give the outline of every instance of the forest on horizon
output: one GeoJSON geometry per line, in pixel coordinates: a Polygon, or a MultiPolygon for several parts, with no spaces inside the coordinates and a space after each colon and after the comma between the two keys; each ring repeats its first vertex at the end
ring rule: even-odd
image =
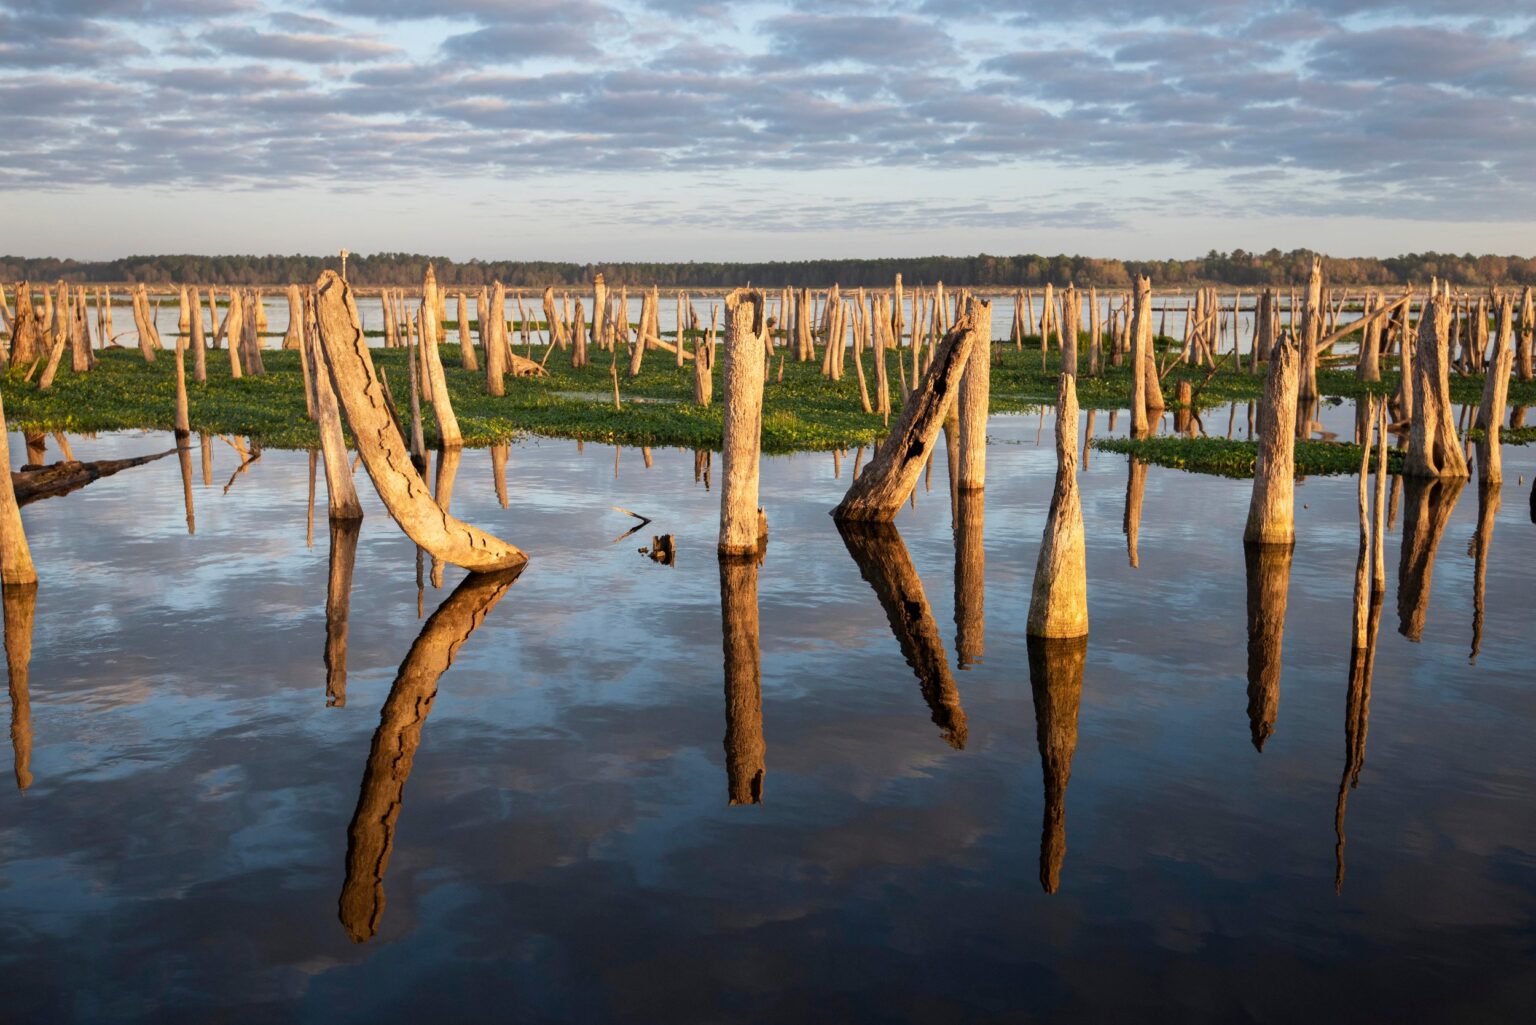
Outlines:
{"type": "MultiPolygon", "coordinates": [[[[511,287],[582,286],[601,272],[609,285],[711,288],[750,284],[762,287],[888,287],[899,272],[906,286],[944,284],[977,288],[1039,287],[1047,284],[1127,288],[1144,273],[1156,288],[1206,284],[1246,287],[1304,285],[1314,253],[1309,250],[1262,252],[1210,252],[1198,258],[1138,261],[1062,255],[969,256],[745,262],[650,262],[462,261],[408,253],[351,254],[348,259],[348,281],[359,286],[408,286],[420,283],[430,263],[440,284],[461,288],[501,282],[511,287]]],[[[98,261],[0,256],[0,281],[245,285],[272,285],[312,281],[324,270],[339,267],[338,256],[274,255],[156,255],[98,261]]],[[[1536,257],[1427,253],[1386,257],[1323,257],[1325,281],[1331,286],[1386,287],[1428,283],[1432,277],[1465,287],[1536,283],[1536,257]]]]}

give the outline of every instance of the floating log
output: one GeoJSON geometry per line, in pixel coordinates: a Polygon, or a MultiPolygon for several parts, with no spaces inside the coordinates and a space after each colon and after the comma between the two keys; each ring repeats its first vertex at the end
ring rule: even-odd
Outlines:
{"type": "Polygon", "coordinates": [[[475,571],[507,569],[524,564],[527,556],[514,546],[447,515],[437,507],[424,481],[411,463],[410,457],[387,412],[385,396],[376,376],[350,290],[333,271],[322,275],[315,289],[319,344],[342,410],[365,465],[382,501],[407,535],[431,555],[475,571]]]}
{"type": "Polygon", "coordinates": [[[1027,639],[1029,669],[1043,781],[1044,803],[1041,839],[1039,877],[1045,893],[1057,893],[1066,850],[1065,799],[1078,738],[1078,717],[1081,701],[1087,646],[1087,636],[1071,638],[1046,638],[1031,635],[1027,639]]]}
{"type": "MultiPolygon", "coordinates": [[[[421,739],[422,730],[433,705],[440,681],[464,644],[516,580],[521,566],[500,573],[468,575],[426,622],[399,669],[382,709],[361,783],[358,804],[349,826],[345,876],[338,903],[339,919],[355,943],[367,942],[378,932],[385,906],[384,884],[404,792],[421,739]]],[[[328,304],[322,282],[321,316],[322,330],[327,330],[328,304]]]]}
{"type": "Polygon", "coordinates": [[[18,790],[25,791],[33,781],[30,764],[33,741],[30,713],[29,673],[37,590],[36,581],[29,583],[5,583],[0,589],[0,599],[3,603],[4,643],[6,656],[11,710],[10,733],[13,748],[14,774],[18,790]]]}
{"type": "Polygon", "coordinates": [[[978,310],[966,309],[939,345],[921,383],[905,404],[897,424],[875,452],[868,467],[854,479],[842,501],[831,514],[838,520],[891,521],[910,495],[931,454],[939,432],[956,397],[968,360],[984,345],[975,320],[978,310]]]}
{"type": "Polygon", "coordinates": [[[721,554],[740,555],[755,553],[758,547],[758,502],[764,373],[763,361],[765,302],[762,292],[754,290],[735,290],[725,297],[726,323],[723,374],[723,482],[718,550],[721,554]]]}
{"type": "Polygon", "coordinates": [[[762,717],[757,560],[723,556],[719,560],[723,638],[726,727],[723,743],[727,770],[728,798],[730,805],[762,803],[765,774],[765,748],[762,717]]]}
{"type": "Polygon", "coordinates": [[[960,460],[959,487],[963,490],[979,490],[985,486],[986,456],[986,436],[990,396],[991,330],[991,303],[965,297],[965,315],[970,318],[973,331],[977,336],[971,356],[967,359],[959,390],[958,407],[960,430],[960,460]]]}
{"type": "MultiPolygon", "coordinates": [[[[10,472],[11,491],[18,505],[25,505],[35,501],[72,492],[94,481],[132,467],[146,464],[171,454],[176,449],[170,449],[163,452],[135,458],[86,462],[67,460],[44,466],[28,463],[18,471],[10,472]]],[[[0,494],[0,504],[5,500],[0,494]]]]}
{"type": "Polygon", "coordinates": [[[1258,418],[1259,445],[1244,541],[1253,544],[1293,544],[1295,539],[1294,495],[1294,450],[1297,414],[1300,358],[1296,346],[1283,339],[1272,351],[1258,418]]]}
{"type": "Polygon", "coordinates": [[[1244,543],[1247,599],[1247,710],[1252,744],[1259,753],[1274,731],[1278,716],[1284,630],[1290,573],[1294,545],[1244,543]]]}
{"type": "MultiPolygon", "coordinates": [[[[888,521],[852,521],[839,519],[835,524],[863,579],[871,585],[885,613],[907,663],[913,668],[934,722],[946,743],[957,750],[964,748],[969,733],[958,689],[951,674],[940,634],[919,577],[896,527],[888,521]]],[[[957,324],[955,330],[964,331],[964,326],[957,324]]]]}
{"type": "Polygon", "coordinates": [[[1033,637],[1070,638],[1086,636],[1089,629],[1087,599],[1085,539],[1081,503],[1076,480],[1078,407],[1074,375],[1064,372],[1060,376],[1055,433],[1058,467],[1042,543],[1038,554],[1026,632],[1033,637]]]}

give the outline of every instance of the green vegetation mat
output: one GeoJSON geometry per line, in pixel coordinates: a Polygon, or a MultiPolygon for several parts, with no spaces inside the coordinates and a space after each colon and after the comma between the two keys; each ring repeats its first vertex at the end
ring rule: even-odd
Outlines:
{"type": "MultiPolygon", "coordinates": [[[[504,398],[485,395],[482,375],[460,370],[457,344],[441,349],[455,410],[467,444],[479,446],[527,433],[635,445],[719,448],[722,428],[720,406],[701,410],[692,403],[692,363],[679,368],[669,352],[649,352],[640,377],[627,379],[620,356],[621,411],[612,407],[608,353],[593,352],[593,366],[578,371],[569,367],[570,352],[553,352],[544,378],[507,378],[504,398]]],[[[18,367],[0,374],[7,417],[12,429],[88,432],[133,429],[171,429],[174,409],[174,355],[168,350],[148,365],[134,348],[102,351],[97,369],[79,376],[62,366],[50,392],[42,394],[18,367]]],[[[187,363],[191,426],[198,432],[250,435],[269,448],[305,448],[319,445],[315,426],[306,418],[297,352],[264,350],[265,376],[231,380],[226,351],[207,352],[208,382],[191,382],[191,358],[187,363]]],[[[823,379],[818,362],[782,362],[775,355],[765,392],[763,444],[767,452],[826,449],[877,442],[886,432],[883,417],[860,410],[857,375],[850,355],[841,382],[823,379]]],[[[1026,413],[1056,401],[1058,361],[1053,353],[1042,371],[1038,346],[1019,351],[1009,343],[996,343],[993,349],[992,412],[1026,413]]],[[[1207,371],[1175,365],[1162,382],[1171,408],[1179,379],[1190,379],[1199,407],[1258,399],[1263,379],[1224,367],[1206,383],[1207,371]]],[[[1078,377],[1079,403],[1085,408],[1122,409],[1129,399],[1129,372],[1120,366],[1097,378],[1078,377]]],[[[1153,439],[1149,442],[1209,446],[1210,457],[1180,456],[1186,468],[1235,473],[1252,455],[1214,455],[1224,446],[1245,444],[1211,440],[1153,439]]],[[[1350,397],[1395,389],[1395,372],[1367,390],[1349,371],[1322,371],[1319,382],[1325,395],[1350,397]]],[[[373,349],[373,358],[389,377],[404,420],[407,373],[404,350],[373,349]]],[[[1457,402],[1475,402],[1481,392],[1481,378],[1453,378],[1452,393],[1457,402]]],[[[1345,447],[1309,443],[1334,450],[1317,457],[1347,473],[1359,462],[1345,447]]],[[[1536,386],[1513,382],[1510,404],[1536,404],[1536,386]]],[[[897,355],[887,354],[893,407],[901,406],[897,355]]],[[[863,355],[867,386],[874,389],[873,356],[863,355]]],[[[422,411],[428,436],[435,430],[429,405],[422,411]]],[[[723,389],[717,364],[714,391],[717,400],[723,389]]],[[[1331,472],[1320,467],[1302,472],[1331,472]]]]}

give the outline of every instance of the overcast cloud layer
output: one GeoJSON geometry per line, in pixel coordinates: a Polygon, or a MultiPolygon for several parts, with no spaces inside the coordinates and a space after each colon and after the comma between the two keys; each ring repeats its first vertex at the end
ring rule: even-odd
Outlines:
{"type": "MultiPolygon", "coordinates": [[[[772,4],[709,0],[321,0],[311,6],[259,0],[0,0],[0,189],[51,204],[71,193],[124,208],[148,196],[249,193],[224,245],[179,228],[161,245],[92,238],[112,249],[238,248],[243,217],[280,215],[286,193],[317,205],[329,193],[371,197],[402,218],[394,249],[427,248],[389,198],[413,183],[525,225],[527,255],[567,255],[550,208],[643,233],[714,207],[779,234],[863,231],[888,210],[892,242],[947,215],[956,232],[1015,233],[1025,251],[1030,227],[1097,233],[1103,256],[1155,221],[1163,238],[1180,218],[1273,223],[1348,216],[1356,253],[1380,250],[1359,228],[1424,223],[1422,248],[1462,249],[1536,220],[1536,13],[1529,0],[1468,0],[1451,8],[1421,0],[1292,0],[1288,3],[1101,0],[1087,19],[1067,0],[825,0],[772,4]]],[[[0,250],[54,252],[71,229],[15,212],[0,250]]],[[[469,255],[508,255],[505,244],[463,242],[469,255]]],[[[980,248],[954,234],[950,251],[980,248]]],[[[1191,237],[1180,254],[1208,247],[1191,237]]]]}

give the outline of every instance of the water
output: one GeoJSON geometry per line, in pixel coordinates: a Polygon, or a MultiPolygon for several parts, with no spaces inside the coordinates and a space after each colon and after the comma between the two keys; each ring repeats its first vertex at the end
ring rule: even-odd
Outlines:
{"type": "MultiPolygon", "coordinates": [[[[1130,470],[1124,457],[1092,451],[1082,474],[1092,624],[1078,692],[1070,649],[1032,663],[1023,630],[1054,465],[1051,417],[993,417],[984,510],[967,503],[957,552],[943,451],[891,536],[844,540],[826,513],[845,490],[855,455],[767,458],[761,487],[772,535],[762,567],[721,571],[713,552],[719,504],[693,453],[532,440],[509,451],[503,509],[489,451],[466,451],[455,481],[453,511],[531,552],[520,579],[474,590],[450,567],[439,589],[368,487],[350,588],[344,685],[325,665],[330,548],[321,473],[312,548],[307,543],[308,454],[268,451],[232,480],[239,456],[215,439],[208,484],[197,451],[190,462],[196,534],[189,534],[180,465],[169,457],[23,509],[39,573],[26,692],[12,684],[12,736],[31,785],[0,789],[0,1005],[9,1021],[521,1021],[636,1022],[1129,1020],[1523,1020],[1536,994],[1536,768],[1530,651],[1533,450],[1506,448],[1506,483],[1489,542],[1479,650],[1472,664],[1477,483],[1459,490],[1437,545],[1419,641],[1410,641],[1422,574],[1398,578],[1405,528],[1432,523],[1416,487],[1398,495],[1358,787],[1347,792],[1341,886],[1336,814],[1363,708],[1351,698],[1350,610],[1356,540],[1354,479],[1309,479],[1298,488],[1298,541],[1289,575],[1277,693],[1260,630],[1256,688],[1249,687],[1248,577],[1240,537],[1249,484],[1147,468],[1133,569],[1123,531],[1130,470]],[[637,551],[665,532],[678,539],[674,566],[637,551]],[[753,583],[761,702],[753,700],[753,583]],[[639,533],[613,540],[636,523],[613,505],[653,518],[639,533]]],[[[77,459],[132,455],[166,448],[164,434],[70,438],[77,459]]],[[[1323,414],[1346,437],[1353,420],[1347,405],[1323,414]]],[[[7,604],[13,643],[27,610],[7,604]]]]}

